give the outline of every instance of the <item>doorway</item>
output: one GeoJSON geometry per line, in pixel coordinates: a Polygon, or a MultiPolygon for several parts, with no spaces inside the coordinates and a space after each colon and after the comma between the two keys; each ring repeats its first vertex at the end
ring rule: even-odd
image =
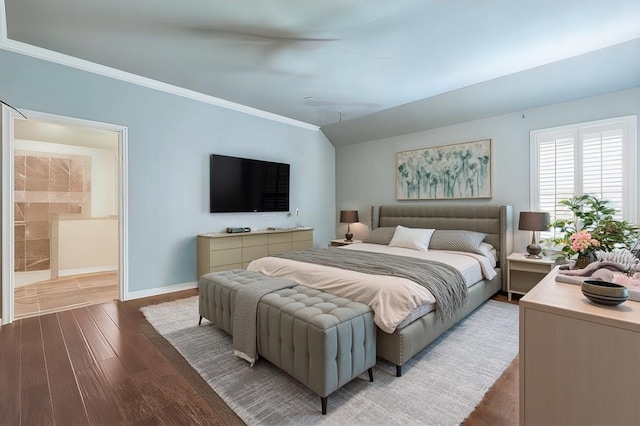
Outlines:
{"type": "Polygon", "coordinates": [[[70,118],[23,111],[29,119],[13,116],[10,121],[10,154],[12,171],[3,170],[3,191],[9,186],[13,199],[4,203],[3,214],[10,216],[8,229],[14,235],[3,234],[12,240],[11,256],[3,254],[3,277],[10,277],[10,282],[3,281],[3,323],[11,322],[15,318],[23,318],[117,299],[124,300],[126,293],[125,245],[126,213],[126,128],[70,118]],[[13,274],[5,274],[7,266],[11,268],[13,274]]]}

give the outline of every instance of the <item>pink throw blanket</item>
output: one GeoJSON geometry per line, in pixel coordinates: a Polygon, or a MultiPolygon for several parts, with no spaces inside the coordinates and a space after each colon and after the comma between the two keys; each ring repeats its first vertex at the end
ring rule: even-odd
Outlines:
{"type": "Polygon", "coordinates": [[[618,263],[609,261],[595,261],[583,269],[567,270],[561,270],[556,277],[557,281],[580,285],[586,279],[605,281],[627,286],[629,294],[629,300],[640,301],[640,271],[632,274],[634,275],[628,275],[628,268],[618,263]]]}

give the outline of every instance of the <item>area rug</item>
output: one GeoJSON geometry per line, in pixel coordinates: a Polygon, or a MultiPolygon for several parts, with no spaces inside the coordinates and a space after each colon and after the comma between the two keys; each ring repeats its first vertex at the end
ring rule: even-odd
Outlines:
{"type": "Polygon", "coordinates": [[[481,401],[483,396],[516,356],[518,349],[518,306],[490,300],[418,354],[403,367],[403,377],[395,378],[395,366],[379,359],[374,370],[375,381],[371,384],[366,373],[329,396],[327,416],[321,414],[319,397],[264,359],[258,361],[251,369],[247,362],[233,355],[231,337],[204,320],[202,326],[198,326],[198,296],[146,307],[141,310],[153,327],[178,351],[212,388],[247,424],[336,425],[366,424],[371,425],[418,425],[455,425],[461,423],[481,401]]]}

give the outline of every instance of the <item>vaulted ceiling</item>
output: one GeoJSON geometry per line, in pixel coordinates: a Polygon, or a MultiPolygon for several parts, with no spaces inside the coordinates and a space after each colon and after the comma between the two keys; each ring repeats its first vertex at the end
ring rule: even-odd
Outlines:
{"type": "Polygon", "coordinates": [[[271,0],[183,0],[178,2],[143,0],[5,0],[7,39],[54,51],[321,127],[336,146],[416,131],[632,87],[640,86],[640,0],[498,0],[482,2],[475,0],[429,1],[401,0],[271,0]]]}

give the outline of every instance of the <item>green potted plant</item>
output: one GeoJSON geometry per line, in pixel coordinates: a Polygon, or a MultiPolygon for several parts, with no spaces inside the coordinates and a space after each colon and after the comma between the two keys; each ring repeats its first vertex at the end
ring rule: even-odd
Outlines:
{"type": "Polygon", "coordinates": [[[626,221],[613,219],[616,212],[608,200],[601,200],[592,195],[585,194],[561,201],[559,203],[568,207],[574,215],[573,220],[559,219],[551,223],[548,227],[557,229],[561,232],[558,237],[551,239],[551,242],[562,247],[562,252],[569,257],[576,256],[576,267],[580,269],[596,259],[595,251],[602,251],[609,252],[619,248],[630,248],[640,235],[640,228],[626,221]]]}

